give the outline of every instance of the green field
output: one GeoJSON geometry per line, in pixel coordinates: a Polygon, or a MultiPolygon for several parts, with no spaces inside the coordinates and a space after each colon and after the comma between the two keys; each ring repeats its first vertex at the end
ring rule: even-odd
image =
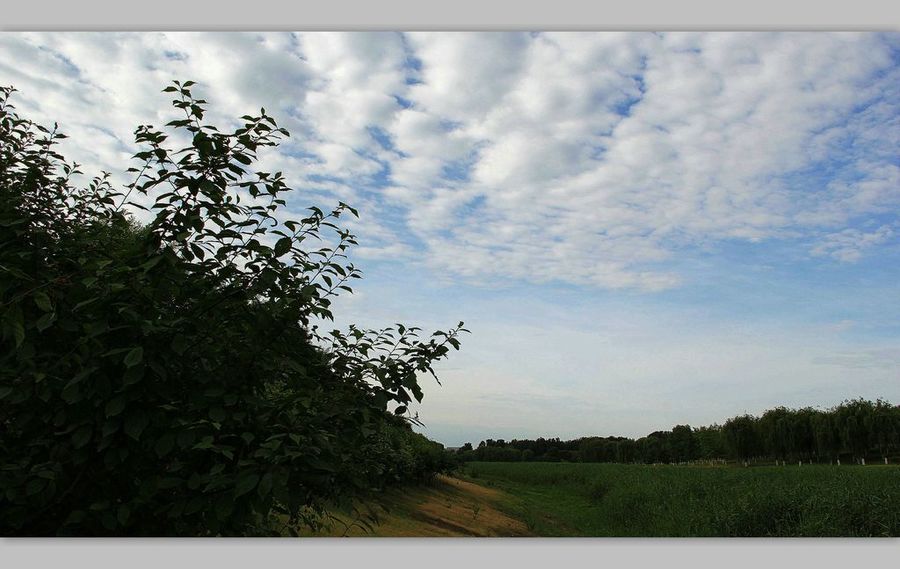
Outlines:
{"type": "Polygon", "coordinates": [[[761,536],[837,536],[900,536],[900,468],[892,466],[853,466],[711,467],[568,463],[506,463],[472,462],[463,467],[462,476],[474,482],[505,491],[510,497],[499,507],[525,523],[531,533],[543,536],[761,536]]]}

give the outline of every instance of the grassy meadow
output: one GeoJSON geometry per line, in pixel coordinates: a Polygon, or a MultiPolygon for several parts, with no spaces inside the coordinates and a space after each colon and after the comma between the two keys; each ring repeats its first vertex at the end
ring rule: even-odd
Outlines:
{"type": "Polygon", "coordinates": [[[474,462],[463,467],[463,478],[500,491],[507,497],[498,507],[523,522],[531,533],[541,536],[613,536],[696,537],[735,536],[751,537],[826,536],[900,536],[900,468],[893,466],[839,466],[720,467],[578,463],[508,463],[474,462]]]}

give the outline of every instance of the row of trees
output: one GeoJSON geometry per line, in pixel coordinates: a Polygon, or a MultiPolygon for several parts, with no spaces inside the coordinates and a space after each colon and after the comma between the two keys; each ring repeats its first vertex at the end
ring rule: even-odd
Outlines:
{"type": "Polygon", "coordinates": [[[873,401],[857,399],[844,402],[828,410],[775,408],[764,412],[761,416],[745,415],[730,418],[722,424],[693,428],[688,425],[679,425],[668,431],[657,431],[637,439],[621,437],[587,437],[566,441],[557,438],[509,441],[488,439],[474,448],[469,442],[456,452],[459,460],[496,461],[561,461],[580,462],[661,463],[721,460],[803,461],[828,462],[840,460],[857,461],[867,458],[885,458],[900,453],[900,408],[881,400],[873,401]]]}
{"type": "Polygon", "coordinates": [[[174,98],[175,116],[164,131],[145,125],[137,128],[134,182],[120,193],[105,174],[80,186],[78,168],[55,150],[63,135],[19,116],[10,102],[12,87],[0,91],[0,535],[238,535],[278,533],[317,523],[326,506],[392,484],[420,480],[447,466],[442,447],[411,431],[408,404],[423,397],[418,377],[433,372],[432,364],[459,346],[461,326],[420,338],[420,329],[401,325],[381,330],[320,331],[319,326],[332,320],[331,301],[361,275],[345,256],[356,240],[337,220],[357,211],[343,203],[327,214],[315,206],[292,218],[283,196],[290,190],[281,172],[252,171],[259,150],[276,146],[288,133],[263,111],[242,117],[238,129],[225,133],[204,121],[206,101],[193,97],[190,81],[165,88],[174,98]],[[149,224],[141,226],[124,212],[151,203],[149,224]]]}

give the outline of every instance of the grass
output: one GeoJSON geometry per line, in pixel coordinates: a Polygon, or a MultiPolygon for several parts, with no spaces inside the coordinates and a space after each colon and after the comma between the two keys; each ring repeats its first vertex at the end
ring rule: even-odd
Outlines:
{"type": "Polygon", "coordinates": [[[748,468],[559,463],[469,463],[461,476],[482,485],[497,488],[514,497],[497,506],[525,523],[529,531],[542,536],[633,536],[656,537],[687,536],[808,536],[900,536],[900,468],[889,466],[794,466],[748,468]]]}

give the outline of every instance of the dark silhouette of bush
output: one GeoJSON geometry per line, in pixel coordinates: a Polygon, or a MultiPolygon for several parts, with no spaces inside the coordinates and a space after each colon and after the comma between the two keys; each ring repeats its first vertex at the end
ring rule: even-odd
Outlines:
{"type": "Polygon", "coordinates": [[[383,330],[319,331],[318,324],[332,319],[330,300],[361,274],[345,257],[355,237],[336,223],[342,214],[358,214],[343,202],[328,214],[313,206],[302,219],[285,220],[280,214],[288,188],[282,174],[250,170],[259,152],[289,135],[263,110],[229,134],[203,122],[206,101],[193,97],[190,81],[165,88],[182,116],[168,123],[166,132],[144,125],[136,129],[135,179],[123,195],[104,173],[82,188],[73,182],[80,171],[55,150],[63,135],[20,117],[10,103],[11,87],[0,90],[0,531],[5,535],[225,535],[276,534],[315,524],[325,504],[396,483],[419,480],[440,468],[435,446],[409,429],[409,402],[423,398],[417,377],[459,345],[461,326],[420,339],[418,329],[399,325],[383,330]],[[153,221],[142,227],[125,213],[137,195],[151,197],[153,221]],[[182,149],[170,149],[170,135],[189,144],[182,149]]]}

